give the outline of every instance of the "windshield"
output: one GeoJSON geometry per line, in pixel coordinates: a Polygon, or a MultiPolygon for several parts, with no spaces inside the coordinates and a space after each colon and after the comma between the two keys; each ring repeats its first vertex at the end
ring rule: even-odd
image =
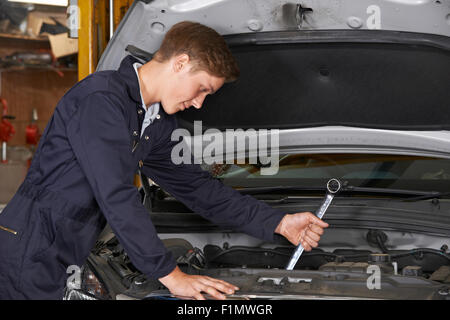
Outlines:
{"type": "Polygon", "coordinates": [[[357,187],[366,187],[429,191],[448,192],[450,188],[450,159],[442,159],[429,157],[396,155],[372,154],[303,154],[297,153],[295,154],[282,154],[279,158],[279,168],[277,173],[273,175],[261,175],[261,165],[245,163],[203,165],[204,169],[209,171],[214,177],[218,178],[228,185],[236,187],[295,186],[309,188],[324,187],[329,178],[336,178],[348,181],[350,185],[357,187]]]}

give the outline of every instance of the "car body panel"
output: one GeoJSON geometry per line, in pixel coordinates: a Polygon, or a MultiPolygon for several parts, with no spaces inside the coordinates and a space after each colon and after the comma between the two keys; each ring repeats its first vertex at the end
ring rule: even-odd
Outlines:
{"type": "MultiPolygon", "coordinates": [[[[351,153],[386,154],[408,155],[434,157],[450,159],[450,131],[411,131],[391,130],[338,126],[325,126],[321,127],[279,130],[251,131],[242,130],[239,134],[237,130],[232,137],[248,138],[253,134],[261,140],[270,141],[272,135],[278,135],[278,144],[280,153],[351,153]]],[[[226,148],[227,140],[226,132],[206,132],[202,135],[192,136],[188,134],[184,136],[187,145],[195,156],[194,148],[208,148],[224,151],[223,159],[230,157],[236,152],[246,155],[258,152],[258,144],[238,145],[232,150],[226,148]]],[[[204,156],[202,161],[212,161],[212,159],[204,156]]]]}

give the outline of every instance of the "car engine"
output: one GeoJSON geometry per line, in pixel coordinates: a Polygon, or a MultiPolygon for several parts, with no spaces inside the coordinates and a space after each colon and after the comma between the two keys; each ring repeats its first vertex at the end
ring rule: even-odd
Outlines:
{"type": "MultiPolygon", "coordinates": [[[[304,253],[293,271],[288,271],[284,269],[295,247],[280,237],[275,244],[258,243],[257,240],[246,235],[217,233],[161,234],[163,242],[173,255],[181,269],[186,273],[204,275],[221,279],[236,285],[241,289],[228,299],[450,299],[450,258],[448,247],[445,243],[438,249],[427,248],[397,249],[388,248],[388,237],[405,237],[405,235],[377,230],[348,230],[330,229],[320,247],[304,253]],[[345,235],[357,238],[365,237],[366,246],[360,244],[358,248],[340,247],[331,248],[330,243],[339,243],[336,239],[345,235]]],[[[169,291],[157,280],[147,278],[135,268],[117,239],[111,233],[110,238],[98,242],[84,268],[91,278],[99,278],[105,299],[167,299],[172,298],[169,291]]],[[[442,243],[447,239],[437,236],[426,239],[435,243],[442,243]]],[[[98,297],[98,292],[93,292],[92,287],[86,286],[85,290],[98,297]]]]}

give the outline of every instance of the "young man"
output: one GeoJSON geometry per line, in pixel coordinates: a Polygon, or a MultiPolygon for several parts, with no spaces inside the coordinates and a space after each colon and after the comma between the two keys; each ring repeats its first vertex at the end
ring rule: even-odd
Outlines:
{"type": "Polygon", "coordinates": [[[118,71],[95,72],[75,85],[59,102],[45,130],[26,178],[16,194],[0,215],[0,299],[58,299],[62,298],[68,265],[83,265],[100,232],[107,221],[135,266],[150,278],[158,279],[175,295],[204,299],[203,292],[219,299],[239,289],[233,285],[213,278],[185,274],[178,267],[158,236],[147,212],[141,203],[139,194],[133,183],[134,174],[139,170],[193,210],[219,225],[233,226],[237,230],[268,241],[273,240],[274,233],[281,234],[294,244],[301,242],[307,251],[316,246],[327,224],[309,212],[290,214],[280,212],[249,196],[243,196],[212,178],[197,165],[175,165],[171,160],[171,149],[176,144],[169,139],[177,124],[174,114],[191,106],[200,109],[206,95],[215,93],[225,82],[235,80],[240,72],[222,37],[213,30],[197,23],[183,22],[174,26],[167,34],[159,50],[151,61],[143,65],[131,56],[125,57],[118,71]]]}

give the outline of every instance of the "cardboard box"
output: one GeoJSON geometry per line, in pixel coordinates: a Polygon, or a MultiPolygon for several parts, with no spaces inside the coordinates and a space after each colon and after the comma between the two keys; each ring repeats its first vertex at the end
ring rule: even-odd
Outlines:
{"type": "Polygon", "coordinates": [[[48,35],[52,52],[53,52],[53,55],[57,58],[77,53],[78,51],[78,39],[75,39],[69,38],[67,33],[62,33],[64,34],[52,35],[48,35]]]}
{"type": "Polygon", "coordinates": [[[28,31],[29,35],[36,37],[48,37],[53,54],[57,58],[73,54],[78,52],[78,40],[76,39],[69,38],[67,33],[53,35],[46,33],[40,33],[43,23],[55,25],[54,19],[60,23],[65,26],[67,25],[67,17],[65,13],[43,12],[37,11],[33,11],[28,14],[28,31]]]}
{"type": "Polygon", "coordinates": [[[55,24],[54,20],[51,18],[55,18],[57,21],[67,27],[67,19],[66,14],[33,11],[28,14],[27,23],[27,30],[29,35],[35,37],[39,37],[47,35],[49,34],[39,34],[43,23],[50,24],[55,24]]]}
{"type": "Polygon", "coordinates": [[[35,37],[39,37],[40,35],[40,31],[43,23],[46,22],[44,23],[54,24],[53,20],[49,18],[48,14],[47,14],[40,12],[33,12],[35,11],[28,13],[27,24],[27,30],[29,35],[35,37]]]}

